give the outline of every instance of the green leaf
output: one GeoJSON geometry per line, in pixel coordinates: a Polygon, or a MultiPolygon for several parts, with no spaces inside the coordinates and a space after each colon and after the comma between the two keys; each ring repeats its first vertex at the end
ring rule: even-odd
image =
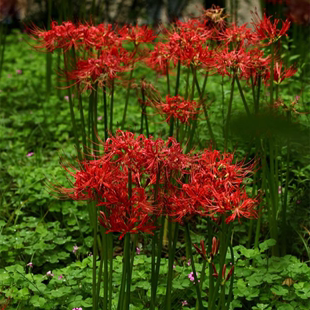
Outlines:
{"type": "Polygon", "coordinates": [[[279,285],[276,285],[272,287],[271,290],[274,294],[279,296],[283,296],[287,294],[288,294],[288,290],[285,288],[279,285]]]}
{"type": "Polygon", "coordinates": [[[264,252],[265,251],[271,247],[275,245],[276,245],[276,240],[274,239],[269,239],[259,244],[259,246],[260,252],[264,252]]]}

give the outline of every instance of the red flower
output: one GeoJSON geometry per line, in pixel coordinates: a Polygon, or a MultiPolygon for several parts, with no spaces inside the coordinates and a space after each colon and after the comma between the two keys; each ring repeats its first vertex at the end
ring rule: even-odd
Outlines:
{"type": "Polygon", "coordinates": [[[91,89],[94,84],[97,83],[102,87],[104,83],[113,79],[119,78],[119,73],[123,72],[127,70],[130,59],[126,50],[119,48],[119,50],[115,47],[109,50],[103,50],[101,53],[99,58],[89,58],[86,60],[79,60],[76,65],[76,69],[72,71],[67,73],[68,79],[76,82],[74,83],[82,84],[83,86],[82,91],[89,89],[91,89]]]}
{"type": "Polygon", "coordinates": [[[156,39],[156,35],[154,34],[153,30],[149,28],[145,25],[141,26],[135,25],[137,26],[127,25],[123,27],[118,31],[118,32],[120,36],[123,41],[132,42],[133,42],[135,46],[139,45],[141,43],[148,43],[153,41],[156,39]]]}
{"type": "Polygon", "coordinates": [[[181,123],[188,123],[190,119],[194,119],[198,113],[198,103],[194,101],[188,101],[183,98],[184,97],[178,96],[171,97],[169,96],[170,95],[166,96],[166,102],[164,103],[156,104],[155,106],[160,112],[166,116],[166,123],[170,121],[171,117],[173,117],[180,120],[181,123]]]}
{"type": "Polygon", "coordinates": [[[225,28],[225,30],[219,33],[219,39],[223,41],[227,46],[231,43],[237,44],[234,46],[239,48],[241,47],[245,44],[255,44],[256,42],[256,36],[253,32],[251,28],[247,28],[247,24],[244,24],[238,27],[235,23],[231,23],[230,27],[225,28]]]}
{"type": "Polygon", "coordinates": [[[287,35],[287,32],[290,27],[290,22],[288,19],[283,22],[282,20],[282,25],[281,29],[277,28],[280,21],[279,19],[274,19],[273,23],[270,16],[268,19],[265,12],[262,20],[261,21],[257,13],[253,16],[256,18],[256,22],[251,23],[254,25],[254,26],[258,39],[264,41],[262,40],[267,40],[267,44],[270,44],[276,41],[282,37],[283,35],[287,35]]]}
{"type": "MultiPolygon", "coordinates": [[[[292,66],[288,68],[284,68],[282,62],[276,62],[274,66],[274,82],[278,84],[282,83],[284,80],[292,76],[297,72],[297,68],[296,68],[292,66]]],[[[266,73],[265,77],[264,75],[264,80],[265,84],[268,84],[268,82],[270,79],[270,73],[269,69],[266,73]]]]}

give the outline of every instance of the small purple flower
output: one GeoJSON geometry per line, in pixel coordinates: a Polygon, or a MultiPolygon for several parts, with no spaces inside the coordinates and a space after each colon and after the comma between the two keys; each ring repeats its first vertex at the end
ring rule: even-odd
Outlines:
{"type": "Polygon", "coordinates": [[[27,157],[30,157],[34,155],[34,152],[29,152],[27,155],[27,157]]]}
{"type": "Polygon", "coordinates": [[[191,264],[191,259],[189,259],[187,263],[188,266],[192,265],[191,264]]]}
{"type": "Polygon", "coordinates": [[[136,247],[136,254],[139,255],[140,255],[141,250],[140,249],[139,247],[136,247]]]}
{"type": "Polygon", "coordinates": [[[50,271],[49,270],[46,274],[46,276],[50,277],[54,277],[54,274],[50,271]]]}
{"type": "Polygon", "coordinates": [[[61,280],[63,277],[62,273],[60,276],[59,274],[58,280],[61,280]]]}
{"type": "MultiPolygon", "coordinates": [[[[192,271],[188,276],[188,277],[190,280],[190,281],[194,282],[195,281],[194,277],[194,273],[192,271]]],[[[196,272],[196,276],[198,277],[198,272],[196,272]]],[[[200,282],[200,280],[197,281],[200,282]]]]}
{"type": "Polygon", "coordinates": [[[278,194],[281,194],[282,192],[282,187],[280,185],[278,188],[278,194]]]}
{"type": "Polygon", "coordinates": [[[83,310],[82,307],[78,307],[80,308],[74,308],[71,310],[83,310]]]}
{"type": "Polygon", "coordinates": [[[19,69],[17,70],[16,71],[17,74],[22,74],[22,70],[19,69]]]}
{"type": "Polygon", "coordinates": [[[296,100],[297,102],[300,98],[299,94],[298,96],[297,94],[295,98],[296,100]]]}
{"type": "Polygon", "coordinates": [[[182,306],[187,306],[188,304],[189,303],[185,300],[183,301],[182,302],[182,306]]]}
{"type": "Polygon", "coordinates": [[[27,265],[28,267],[33,268],[33,266],[32,262],[29,262],[27,265]]]}
{"type": "Polygon", "coordinates": [[[92,252],[91,252],[87,255],[89,256],[93,256],[92,252]]]}
{"type": "Polygon", "coordinates": [[[67,101],[69,101],[69,96],[64,96],[64,99],[67,101]]]}
{"type": "Polygon", "coordinates": [[[101,121],[103,117],[101,116],[100,116],[96,119],[99,121],[101,121]]]}
{"type": "Polygon", "coordinates": [[[78,250],[80,248],[76,245],[74,246],[73,247],[73,251],[71,251],[75,254],[78,250]]]}

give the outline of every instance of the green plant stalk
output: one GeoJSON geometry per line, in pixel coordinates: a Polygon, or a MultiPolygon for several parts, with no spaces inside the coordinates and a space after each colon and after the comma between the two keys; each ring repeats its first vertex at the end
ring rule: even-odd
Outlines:
{"type": "Polygon", "coordinates": [[[130,300],[130,290],[131,280],[130,255],[130,234],[127,233],[125,236],[125,242],[124,257],[126,265],[127,275],[126,280],[126,290],[124,310],[129,310],[130,300]]]}
{"type": "Polygon", "coordinates": [[[273,247],[272,248],[272,255],[274,256],[278,256],[279,254],[279,243],[277,227],[277,208],[278,210],[277,200],[278,188],[276,188],[277,180],[277,173],[276,173],[274,165],[275,161],[274,150],[274,146],[271,140],[271,138],[269,138],[269,147],[270,155],[269,153],[270,161],[270,166],[268,176],[269,186],[269,190],[271,201],[269,201],[269,203],[271,210],[270,218],[271,218],[270,226],[271,236],[273,238],[277,241],[277,244],[273,247]]]}
{"type": "Polygon", "coordinates": [[[103,89],[103,95],[104,111],[104,134],[105,142],[108,138],[108,123],[107,106],[107,102],[106,89],[106,85],[104,82],[103,89]]]}
{"type": "MultiPolygon", "coordinates": [[[[206,258],[203,262],[201,274],[200,281],[200,288],[201,292],[203,288],[203,283],[205,279],[205,273],[207,264],[207,260],[206,258]]],[[[199,308],[199,304],[197,299],[196,301],[196,305],[195,309],[198,310],[199,308]]]]}
{"type": "Polygon", "coordinates": [[[166,62],[166,74],[167,86],[167,90],[169,97],[171,93],[170,90],[170,84],[169,69],[169,64],[167,60],[166,62]]]}
{"type": "MultiPolygon", "coordinates": [[[[259,241],[260,235],[260,231],[262,219],[262,210],[261,205],[259,211],[258,215],[258,219],[257,223],[255,236],[254,247],[255,249],[258,248],[259,241]]],[[[265,190],[266,190],[266,160],[263,160],[262,170],[263,168],[262,177],[262,189],[265,190]]]]}
{"type": "Polygon", "coordinates": [[[179,223],[175,223],[175,225],[174,225],[169,221],[168,223],[169,231],[169,252],[168,273],[167,281],[166,296],[166,310],[171,310],[172,308],[172,291],[173,271],[173,266],[178,235],[179,227],[179,223]],[[173,227],[174,226],[174,232],[173,231],[173,227]]]}
{"type": "Polygon", "coordinates": [[[129,80],[126,94],[125,103],[124,109],[122,122],[121,127],[122,131],[123,130],[125,125],[127,112],[129,100],[130,90],[131,85],[131,81],[133,77],[134,68],[133,66],[130,72],[129,80]]]}
{"type": "Polygon", "coordinates": [[[199,306],[199,310],[203,310],[204,308],[203,309],[201,294],[200,287],[197,276],[196,271],[193,254],[192,251],[191,240],[189,228],[189,224],[187,222],[185,225],[185,232],[187,236],[187,240],[189,241],[190,245],[189,249],[190,253],[191,264],[194,277],[197,297],[198,302],[199,306]]]}
{"type": "Polygon", "coordinates": [[[93,123],[92,130],[93,149],[94,156],[98,156],[99,151],[98,134],[98,100],[97,96],[98,92],[98,84],[96,83],[94,87],[93,96],[93,105],[92,103],[93,111],[93,118],[92,125],[93,123]]]}
{"type": "Polygon", "coordinates": [[[87,148],[85,124],[84,112],[83,107],[82,96],[79,92],[78,94],[79,106],[81,122],[82,131],[82,135],[83,151],[84,155],[83,158],[87,153],[86,148],[87,148]]]}
{"type": "MultiPolygon", "coordinates": [[[[74,133],[75,143],[77,149],[77,153],[79,161],[83,160],[82,159],[79,141],[78,138],[78,134],[75,117],[72,99],[71,94],[71,88],[69,87],[69,83],[67,78],[68,90],[69,103],[70,109],[70,113],[72,125],[74,133]]],[[[64,58],[65,71],[68,72],[68,58],[67,60],[68,55],[66,54],[65,53],[64,58]]]]}
{"type": "MultiPolygon", "coordinates": [[[[227,301],[226,310],[229,310],[230,308],[230,304],[233,298],[233,292],[234,276],[234,272],[233,270],[230,280],[230,284],[228,296],[227,301]]],[[[232,263],[231,267],[233,267],[235,263],[234,258],[234,253],[232,243],[230,240],[229,246],[231,255],[231,263],[232,263]]]]}
{"type": "MultiPolygon", "coordinates": [[[[250,221],[250,225],[248,235],[247,248],[250,248],[251,244],[252,235],[253,231],[254,220],[252,218],[250,221]]],[[[253,199],[256,195],[256,190],[257,186],[256,185],[258,172],[257,174],[257,171],[254,175],[253,184],[252,193],[252,197],[253,199]]],[[[256,154],[258,153],[257,150],[257,144],[256,147],[256,154]]]]}
{"type": "Polygon", "coordinates": [[[252,74],[250,78],[251,84],[252,95],[253,99],[254,111],[256,111],[256,99],[255,88],[254,83],[253,76],[252,74]]]}
{"type": "Polygon", "coordinates": [[[211,302],[209,302],[208,307],[209,310],[213,310],[214,309],[220,285],[222,280],[222,272],[226,257],[226,254],[228,245],[227,238],[229,238],[231,234],[231,225],[225,223],[225,219],[223,216],[222,218],[221,232],[220,241],[220,247],[219,251],[220,259],[220,264],[219,262],[220,269],[218,273],[218,277],[216,283],[213,293],[213,295],[211,298],[211,302]]]}
{"type": "Polygon", "coordinates": [[[275,59],[274,50],[274,44],[276,43],[272,43],[271,46],[271,60],[270,77],[270,105],[273,106],[274,102],[273,94],[274,84],[274,57],[275,59]]]}
{"type": "Polygon", "coordinates": [[[111,92],[110,109],[110,133],[113,133],[113,117],[114,101],[114,79],[112,79],[111,84],[111,92]]]}
{"type": "Polygon", "coordinates": [[[141,114],[141,118],[140,133],[143,134],[143,121],[145,117],[146,133],[147,137],[149,138],[149,133],[148,120],[146,110],[146,106],[145,95],[143,87],[141,89],[142,98],[142,102],[141,109],[142,107],[141,114]]]}
{"type": "MultiPolygon", "coordinates": [[[[127,265],[125,261],[125,256],[123,256],[123,261],[122,274],[122,278],[121,283],[119,296],[117,310],[123,310],[123,307],[125,299],[125,285],[127,269],[127,265]]],[[[125,245],[124,248],[125,250],[125,245]]]]}
{"type": "Polygon", "coordinates": [[[190,70],[191,72],[190,68],[188,68],[186,76],[186,83],[185,94],[184,98],[187,100],[188,98],[189,88],[189,84],[190,70]]]}
{"type": "Polygon", "coordinates": [[[155,272],[154,279],[154,287],[152,292],[151,293],[151,304],[150,309],[152,310],[156,309],[155,308],[156,297],[158,280],[160,269],[160,265],[162,249],[163,242],[164,228],[165,218],[163,215],[161,218],[161,226],[159,234],[157,250],[157,255],[155,272]]]}
{"type": "MultiPolygon", "coordinates": [[[[285,184],[284,195],[282,213],[282,227],[281,231],[282,237],[281,253],[283,256],[286,255],[286,251],[287,243],[286,245],[287,231],[286,227],[287,225],[287,221],[286,217],[287,213],[288,193],[289,176],[290,170],[290,138],[288,138],[287,141],[287,146],[286,167],[285,184]]],[[[288,110],[287,115],[288,123],[290,123],[291,116],[291,112],[289,111],[288,110]]]]}
{"type": "MultiPolygon", "coordinates": [[[[99,305],[100,291],[101,287],[102,277],[104,263],[106,259],[105,254],[107,247],[106,242],[104,238],[105,233],[105,229],[101,226],[100,228],[101,236],[103,243],[100,249],[100,261],[98,277],[97,290],[97,297],[96,295],[97,301],[97,308],[99,305]]],[[[103,309],[105,310],[107,309],[105,301],[104,302],[103,309]]]]}
{"type": "MultiPolygon", "coordinates": [[[[154,306],[155,300],[153,303],[153,301],[154,290],[156,290],[155,277],[156,279],[155,273],[156,275],[156,262],[155,258],[156,254],[156,245],[157,235],[155,232],[152,238],[152,246],[151,259],[152,263],[151,270],[151,298],[150,309],[154,309],[155,305],[154,306]]],[[[156,176],[156,182],[154,186],[154,204],[156,207],[158,200],[157,202],[158,197],[160,178],[160,176],[161,168],[159,164],[158,170],[156,176]]]]}
{"type": "Polygon", "coordinates": [[[112,308],[112,301],[113,285],[113,281],[112,283],[113,277],[113,235],[111,234],[108,235],[108,240],[109,244],[108,249],[109,262],[110,266],[109,273],[109,310],[113,309],[112,308]]]}
{"type": "Polygon", "coordinates": [[[225,287],[226,287],[225,283],[222,283],[221,285],[221,289],[219,301],[217,309],[219,310],[224,309],[225,309],[225,287]]]}
{"type": "MultiPolygon", "coordinates": [[[[208,264],[209,278],[209,300],[211,296],[212,297],[214,290],[214,280],[212,268],[212,263],[210,258],[208,264]]],[[[212,246],[212,235],[213,231],[212,230],[210,219],[208,217],[207,221],[208,225],[208,251],[211,252],[212,246]]]]}
{"type": "Polygon", "coordinates": [[[208,130],[211,138],[212,144],[215,148],[216,147],[216,143],[214,135],[210,121],[208,114],[208,112],[204,103],[203,100],[204,93],[208,77],[208,75],[206,75],[204,81],[202,91],[201,91],[197,78],[197,76],[195,68],[192,65],[193,76],[197,90],[199,95],[200,101],[203,107],[204,112],[207,123],[208,130]]]}
{"type": "MultiPolygon", "coordinates": [[[[104,229],[102,237],[104,246],[104,257],[103,255],[104,263],[104,300],[103,309],[106,310],[108,309],[108,303],[109,287],[109,283],[108,264],[108,241],[107,237],[108,237],[104,229]]],[[[98,297],[99,299],[99,296],[98,297]]]]}
{"type": "MultiPolygon", "coordinates": [[[[97,220],[95,224],[94,222],[94,227],[93,232],[94,236],[93,247],[93,260],[92,279],[92,294],[93,301],[92,299],[93,305],[93,310],[97,310],[98,309],[97,306],[98,305],[96,285],[96,267],[97,249],[97,227],[98,229],[97,220]]],[[[97,208],[96,211],[95,217],[97,218],[97,208]]]]}
{"type": "Polygon", "coordinates": [[[179,93],[180,78],[181,68],[181,61],[179,60],[178,59],[177,70],[176,84],[175,89],[175,95],[176,97],[179,93]]]}
{"type": "Polygon", "coordinates": [[[256,97],[256,104],[255,113],[257,114],[259,111],[259,104],[260,98],[261,82],[261,75],[259,75],[258,80],[257,94],[256,97]]]}
{"type": "Polygon", "coordinates": [[[91,154],[94,152],[92,142],[90,141],[94,140],[91,138],[93,125],[93,108],[94,96],[94,92],[92,91],[89,97],[88,115],[88,121],[87,144],[89,155],[90,153],[89,159],[91,159],[91,154]]]}
{"type": "Polygon", "coordinates": [[[246,112],[249,117],[250,115],[250,111],[246,100],[241,86],[239,79],[237,75],[235,75],[236,81],[238,86],[239,92],[241,96],[245,109],[246,112]]]}
{"type": "Polygon", "coordinates": [[[225,141],[225,145],[224,149],[227,150],[228,136],[230,121],[232,109],[232,105],[234,92],[234,85],[236,77],[236,74],[234,73],[231,84],[230,100],[229,101],[228,110],[226,120],[225,141]]]}
{"type": "MultiPolygon", "coordinates": [[[[51,85],[52,67],[52,55],[51,53],[47,53],[46,56],[46,91],[47,99],[49,100],[51,89],[51,85]]],[[[51,19],[52,5],[52,0],[48,0],[47,3],[47,30],[50,30],[51,19]]]]}

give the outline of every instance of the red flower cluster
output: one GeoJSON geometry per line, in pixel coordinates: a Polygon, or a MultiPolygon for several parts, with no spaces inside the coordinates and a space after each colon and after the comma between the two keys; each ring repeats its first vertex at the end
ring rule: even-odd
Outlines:
{"type": "Polygon", "coordinates": [[[165,115],[166,119],[166,123],[167,121],[169,123],[171,118],[179,119],[181,123],[188,123],[190,119],[194,119],[199,112],[198,108],[199,106],[198,102],[186,100],[182,97],[181,96],[177,96],[169,97],[171,96],[166,96],[166,103],[162,102],[158,104],[154,105],[159,111],[161,114],[165,115]]]}
{"type": "Polygon", "coordinates": [[[250,172],[252,166],[245,168],[242,163],[232,165],[233,157],[232,153],[222,155],[217,151],[209,150],[197,155],[184,155],[180,145],[174,138],[169,138],[168,141],[149,139],[142,135],[137,137],[132,133],[118,130],[115,137],[111,136],[104,144],[105,154],[97,159],[80,163],[80,169],[65,168],[74,179],[73,188],[56,188],[65,196],[75,200],[89,200],[96,201],[97,206],[101,209],[99,221],[109,232],[120,232],[120,239],[127,233],[134,234],[140,232],[152,233],[156,227],[155,220],[158,215],[168,215],[174,220],[182,222],[190,216],[197,215],[214,217],[218,215],[224,215],[227,223],[241,217],[251,218],[257,216],[254,208],[257,204],[257,200],[248,197],[242,184],[243,180],[250,172]]]}
{"type": "Polygon", "coordinates": [[[217,151],[213,150],[206,150],[202,153],[197,155],[193,158],[188,183],[182,183],[182,188],[177,194],[170,198],[170,216],[174,217],[176,221],[181,221],[185,217],[196,215],[215,217],[213,216],[224,215],[226,219],[226,223],[229,223],[237,218],[245,217],[246,218],[257,218],[257,213],[255,209],[258,203],[257,199],[249,198],[242,183],[251,172],[254,166],[244,167],[243,162],[233,164],[234,155],[229,153],[221,154],[217,151]]]}

